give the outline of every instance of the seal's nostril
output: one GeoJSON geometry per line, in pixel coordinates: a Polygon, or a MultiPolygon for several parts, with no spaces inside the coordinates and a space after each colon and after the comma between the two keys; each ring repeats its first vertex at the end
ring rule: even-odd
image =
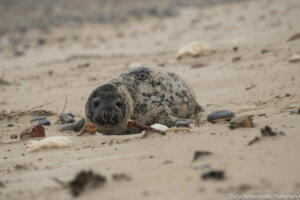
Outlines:
{"type": "Polygon", "coordinates": [[[99,124],[101,123],[101,116],[99,115],[98,114],[95,118],[95,122],[99,124]]]}
{"type": "Polygon", "coordinates": [[[104,111],[102,114],[102,119],[105,120],[107,119],[107,115],[104,111]]]}

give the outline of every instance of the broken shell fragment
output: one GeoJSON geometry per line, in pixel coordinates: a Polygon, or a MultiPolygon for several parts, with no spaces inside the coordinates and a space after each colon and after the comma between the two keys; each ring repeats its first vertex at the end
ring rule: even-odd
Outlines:
{"type": "Polygon", "coordinates": [[[29,128],[26,129],[20,133],[20,138],[22,139],[27,136],[32,137],[45,137],[45,130],[43,126],[38,124],[39,125],[34,125],[29,128]]]}
{"type": "Polygon", "coordinates": [[[243,127],[250,128],[254,127],[254,125],[252,115],[241,115],[243,116],[238,116],[234,118],[230,121],[230,125],[229,127],[230,129],[234,129],[239,127],[243,127]]]}
{"type": "Polygon", "coordinates": [[[211,53],[212,52],[210,48],[206,45],[201,42],[194,42],[192,43],[187,45],[180,48],[177,54],[177,59],[179,60],[183,58],[190,57],[195,57],[207,55],[211,53]]]}
{"type": "Polygon", "coordinates": [[[168,127],[164,125],[157,123],[152,125],[151,124],[151,128],[164,132],[168,130],[168,127]]]}
{"type": "Polygon", "coordinates": [[[295,63],[300,61],[300,55],[299,54],[295,54],[289,58],[289,62],[291,63],[295,63]]]}

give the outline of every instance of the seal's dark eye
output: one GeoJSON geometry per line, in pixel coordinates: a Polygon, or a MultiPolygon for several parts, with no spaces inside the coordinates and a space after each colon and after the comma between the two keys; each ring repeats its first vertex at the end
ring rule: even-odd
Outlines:
{"type": "Polygon", "coordinates": [[[96,99],[93,103],[94,107],[98,107],[99,105],[99,101],[97,100],[96,99]]]}
{"type": "Polygon", "coordinates": [[[116,105],[119,109],[122,105],[123,104],[119,101],[118,102],[117,100],[116,105]]]}

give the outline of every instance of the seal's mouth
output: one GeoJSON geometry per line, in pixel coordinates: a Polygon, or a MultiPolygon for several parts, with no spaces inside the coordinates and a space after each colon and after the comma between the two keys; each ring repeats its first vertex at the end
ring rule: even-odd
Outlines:
{"type": "Polygon", "coordinates": [[[122,113],[118,111],[101,111],[101,112],[95,115],[94,120],[95,123],[101,126],[109,127],[118,125],[120,122],[122,118],[122,113]]]}
{"type": "Polygon", "coordinates": [[[122,120],[117,124],[113,125],[111,124],[107,124],[101,125],[97,123],[94,124],[96,128],[97,131],[104,134],[109,135],[117,135],[122,134],[125,129],[126,129],[127,125],[127,124],[126,120],[122,120]]]}

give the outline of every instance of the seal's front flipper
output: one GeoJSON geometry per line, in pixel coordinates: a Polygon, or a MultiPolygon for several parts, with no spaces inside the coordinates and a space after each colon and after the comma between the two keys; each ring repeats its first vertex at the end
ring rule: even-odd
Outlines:
{"type": "Polygon", "coordinates": [[[82,119],[76,122],[69,125],[64,126],[60,128],[60,131],[64,131],[69,130],[76,132],[80,132],[84,126],[86,122],[85,118],[82,118],[82,119]]]}

